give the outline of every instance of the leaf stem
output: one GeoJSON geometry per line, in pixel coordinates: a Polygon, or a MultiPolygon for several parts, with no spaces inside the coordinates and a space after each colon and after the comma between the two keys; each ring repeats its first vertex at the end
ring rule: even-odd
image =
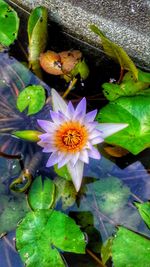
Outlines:
{"type": "Polygon", "coordinates": [[[86,248],[86,252],[97,262],[100,267],[105,267],[107,266],[102,263],[102,262],[91,250],[87,249],[86,248]]]}
{"type": "Polygon", "coordinates": [[[75,85],[77,81],[77,78],[72,78],[74,79],[70,82],[68,87],[66,91],[65,92],[62,97],[65,98],[66,98],[66,97],[70,92],[75,85]]]}
{"type": "Polygon", "coordinates": [[[117,83],[120,84],[122,81],[124,73],[124,68],[121,67],[120,71],[120,75],[119,79],[117,83]]]}

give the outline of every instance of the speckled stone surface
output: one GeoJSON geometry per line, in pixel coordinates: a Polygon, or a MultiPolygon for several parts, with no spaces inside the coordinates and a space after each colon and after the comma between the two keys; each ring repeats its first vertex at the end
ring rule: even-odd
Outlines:
{"type": "Polygon", "coordinates": [[[94,1],[90,0],[43,0],[16,0],[22,5],[29,8],[32,8],[38,5],[43,5],[49,8],[49,13],[50,19],[56,22],[61,25],[64,30],[83,40],[96,45],[96,46],[100,45],[99,38],[94,35],[89,29],[89,24],[93,23],[97,25],[111,40],[121,45],[127,52],[136,62],[142,66],[150,68],[150,0],[98,0],[94,1]]]}

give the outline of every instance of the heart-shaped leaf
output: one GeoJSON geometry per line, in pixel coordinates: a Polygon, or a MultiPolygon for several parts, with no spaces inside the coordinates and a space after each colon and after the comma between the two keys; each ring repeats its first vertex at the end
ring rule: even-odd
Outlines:
{"type": "Polygon", "coordinates": [[[17,14],[5,1],[1,0],[0,1],[0,43],[5,46],[8,46],[13,43],[17,36],[19,27],[19,19],[17,14]]]}
{"type": "Polygon", "coordinates": [[[135,203],[136,207],[137,207],[140,214],[144,221],[150,229],[150,202],[146,202],[144,203],[135,203]]]}
{"type": "Polygon", "coordinates": [[[30,206],[33,210],[44,209],[49,209],[53,205],[55,194],[55,186],[53,182],[48,178],[45,178],[43,182],[41,176],[38,176],[33,182],[31,187],[29,191],[28,197],[28,201],[30,206]]]}
{"type": "Polygon", "coordinates": [[[45,92],[44,88],[40,85],[33,85],[25,88],[19,95],[17,99],[17,107],[21,113],[22,112],[28,107],[28,115],[31,115],[36,113],[40,111],[44,105],[45,103],[45,92]]]}
{"type": "Polygon", "coordinates": [[[22,259],[26,266],[35,267],[33,266],[55,267],[57,266],[62,267],[66,267],[59,253],[60,250],[69,252],[80,253],[85,253],[85,244],[84,235],[76,224],[73,219],[62,213],[58,211],[52,210],[40,210],[35,212],[31,212],[27,214],[18,227],[16,233],[16,246],[22,259]]]}
{"type": "Polygon", "coordinates": [[[135,96],[133,97],[122,97],[111,103],[110,103],[100,110],[99,115],[98,113],[97,119],[99,122],[116,123],[128,123],[129,125],[128,127],[109,137],[104,140],[111,144],[117,145],[122,147],[128,150],[132,153],[136,155],[137,154],[146,148],[150,146],[150,96],[135,96]]]}
{"type": "Polygon", "coordinates": [[[90,25],[90,29],[95,33],[101,38],[103,48],[106,54],[110,57],[115,61],[116,61],[120,64],[121,68],[132,72],[134,79],[137,80],[138,78],[138,71],[134,63],[131,59],[127,54],[123,48],[109,40],[98,28],[98,27],[94,25],[90,25]]]}
{"type": "Polygon", "coordinates": [[[134,267],[149,267],[150,265],[150,240],[147,239],[125,228],[121,227],[119,227],[119,229],[114,239],[113,238],[112,252],[112,256],[113,262],[115,267],[123,267],[127,266],[134,267]]]}

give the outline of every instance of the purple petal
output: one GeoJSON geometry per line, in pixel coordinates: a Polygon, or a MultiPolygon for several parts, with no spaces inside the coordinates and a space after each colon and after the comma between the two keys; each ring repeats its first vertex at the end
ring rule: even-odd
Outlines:
{"type": "Polygon", "coordinates": [[[47,132],[51,132],[56,129],[56,125],[52,122],[44,120],[37,120],[38,123],[43,130],[47,132]]]}
{"type": "Polygon", "coordinates": [[[87,150],[82,150],[80,153],[79,159],[85,163],[89,164],[87,163],[89,163],[89,158],[87,150]]]}
{"type": "Polygon", "coordinates": [[[42,141],[46,141],[46,142],[51,140],[53,135],[49,133],[44,133],[46,134],[43,134],[39,136],[42,141]]]}
{"type": "Polygon", "coordinates": [[[86,113],[86,98],[84,97],[79,103],[76,108],[74,114],[73,119],[78,119],[76,117],[80,115],[78,114],[82,114],[79,116],[84,117],[86,113]]]}
{"type": "Polygon", "coordinates": [[[101,138],[101,132],[100,131],[95,129],[96,130],[94,130],[89,134],[89,138],[90,140],[96,137],[100,136],[101,138]]]}
{"type": "Polygon", "coordinates": [[[101,132],[102,130],[102,135],[100,135],[104,138],[105,138],[125,128],[129,125],[128,124],[122,123],[99,123],[96,128],[100,130],[101,132]]]}
{"type": "Polygon", "coordinates": [[[85,125],[89,132],[91,132],[96,128],[99,123],[98,123],[94,121],[95,122],[90,122],[86,124],[85,122],[85,125]]]}
{"type": "Polygon", "coordinates": [[[97,109],[96,109],[92,111],[87,113],[85,117],[85,122],[93,122],[95,118],[97,113],[97,109]]]}
{"type": "Polygon", "coordinates": [[[61,111],[62,113],[66,113],[67,111],[67,105],[65,101],[63,99],[57,92],[55,89],[52,89],[51,92],[52,96],[52,100],[53,110],[56,112],[61,111]]]}
{"type": "Polygon", "coordinates": [[[78,192],[81,186],[81,184],[83,176],[84,163],[82,161],[78,160],[76,164],[75,165],[74,167],[73,164],[69,162],[68,161],[67,167],[70,174],[72,178],[72,180],[77,192],[78,192]]]}
{"type": "Polygon", "coordinates": [[[71,160],[71,162],[73,165],[74,166],[79,158],[79,152],[76,152],[76,153],[72,155],[71,160]]]}
{"type": "Polygon", "coordinates": [[[101,137],[99,136],[97,137],[96,137],[91,140],[91,144],[94,145],[98,144],[103,142],[105,140],[101,137]]]}
{"type": "Polygon", "coordinates": [[[71,101],[69,101],[67,109],[67,113],[69,118],[71,119],[75,111],[75,110],[73,106],[71,101]]]}
{"type": "Polygon", "coordinates": [[[58,152],[53,152],[55,153],[52,153],[48,160],[47,165],[46,163],[46,167],[50,167],[56,164],[57,162],[58,164],[58,152]]]}
{"type": "Polygon", "coordinates": [[[99,152],[96,148],[92,147],[92,149],[88,151],[88,154],[90,158],[99,159],[101,158],[101,156],[99,152]]]}
{"type": "Polygon", "coordinates": [[[71,155],[69,154],[68,154],[64,156],[60,162],[58,162],[58,168],[60,168],[67,164],[70,160],[71,159],[71,155]]]}
{"type": "Polygon", "coordinates": [[[43,152],[48,153],[55,152],[58,150],[51,144],[52,145],[49,144],[45,146],[44,147],[43,152]]]}

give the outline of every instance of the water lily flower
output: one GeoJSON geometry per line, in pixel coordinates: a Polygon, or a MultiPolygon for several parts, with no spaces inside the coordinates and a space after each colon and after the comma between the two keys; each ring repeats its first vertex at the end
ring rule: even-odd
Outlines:
{"type": "Polygon", "coordinates": [[[39,136],[40,140],[38,143],[43,148],[43,152],[47,153],[51,153],[47,163],[46,167],[49,167],[53,165],[58,164],[58,169],[67,164],[67,168],[72,178],[76,191],[79,191],[81,184],[83,175],[84,163],[89,163],[89,158],[100,159],[100,154],[95,145],[96,145],[104,141],[104,138],[128,126],[127,124],[98,123],[94,120],[98,110],[94,110],[86,114],[86,100],[84,97],[79,103],[75,109],[70,101],[67,106],[67,104],[59,94],[52,88],[52,95],[53,111],[50,111],[51,121],[43,120],[38,120],[38,123],[45,132],[39,136]]]}

